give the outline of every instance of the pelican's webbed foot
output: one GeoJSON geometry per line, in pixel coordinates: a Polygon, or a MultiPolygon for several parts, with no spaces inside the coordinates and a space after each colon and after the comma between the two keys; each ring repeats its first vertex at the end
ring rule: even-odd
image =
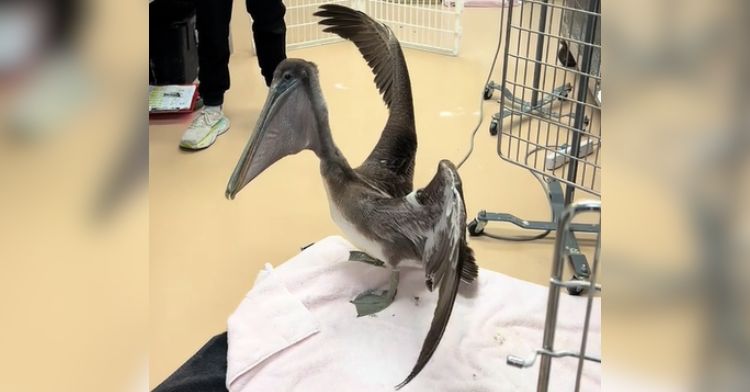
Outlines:
{"type": "Polygon", "coordinates": [[[397,291],[399,279],[399,270],[392,270],[389,281],[389,286],[387,290],[369,290],[359,295],[353,300],[351,301],[356,307],[358,317],[370,315],[377,313],[386,308],[393,302],[397,291]]]}
{"type": "Polygon", "coordinates": [[[350,252],[349,261],[357,261],[362,262],[376,266],[380,267],[384,267],[385,263],[382,261],[372,257],[364,252],[354,250],[350,252]]]}

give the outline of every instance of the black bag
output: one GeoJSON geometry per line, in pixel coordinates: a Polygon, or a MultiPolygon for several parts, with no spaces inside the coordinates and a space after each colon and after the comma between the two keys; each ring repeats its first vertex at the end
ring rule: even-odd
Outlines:
{"type": "Polygon", "coordinates": [[[194,82],[198,75],[198,55],[196,31],[195,6],[193,2],[174,0],[157,0],[149,3],[149,84],[154,85],[181,84],[189,84],[194,82]]]}

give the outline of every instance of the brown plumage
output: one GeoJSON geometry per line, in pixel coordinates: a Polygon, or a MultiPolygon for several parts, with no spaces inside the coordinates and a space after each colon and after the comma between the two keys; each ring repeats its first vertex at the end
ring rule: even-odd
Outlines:
{"type": "MultiPolygon", "coordinates": [[[[455,166],[447,160],[440,161],[434,178],[423,188],[413,192],[413,173],[417,143],[411,89],[406,62],[396,37],[388,27],[375,21],[363,13],[339,5],[323,5],[317,13],[325,30],[353,41],[374,73],[375,83],[389,111],[388,119],[373,151],[359,167],[353,169],[334,142],[328,119],[328,110],[321,90],[317,67],[313,63],[299,59],[287,59],[277,66],[267,99],[255,128],[227,185],[226,196],[232,199],[251,181],[281,158],[311,149],[320,160],[320,171],[323,178],[333,219],[349,241],[362,251],[394,268],[397,277],[398,265],[404,260],[416,260],[423,264],[425,271],[425,284],[430,291],[438,286],[438,300],[432,321],[413,369],[397,388],[404,386],[420,373],[435,352],[447,327],[461,280],[472,283],[479,272],[472,253],[466,242],[466,214],[461,181],[455,166]]],[[[385,300],[372,301],[367,306],[378,303],[369,314],[385,308],[395,296],[395,286],[385,300]]]]}
{"type": "MultiPolygon", "coordinates": [[[[434,353],[448,324],[460,281],[471,282],[477,277],[478,269],[472,251],[466,243],[465,236],[466,215],[460,178],[454,165],[446,160],[440,162],[438,172],[428,186],[416,192],[416,200],[423,206],[432,206],[435,210],[432,215],[442,216],[447,214],[450,220],[439,219],[427,222],[409,219],[408,205],[401,203],[395,206],[394,211],[384,211],[400,221],[397,227],[384,227],[385,230],[397,230],[417,234],[435,230],[430,237],[415,239],[414,243],[423,243],[421,259],[425,262],[426,284],[431,292],[435,285],[439,285],[439,297],[431,325],[416,363],[409,375],[395,389],[401,388],[419,374],[434,353]],[[421,227],[409,227],[411,223],[421,227]]],[[[375,83],[389,109],[389,118],[382,136],[372,154],[359,169],[367,173],[378,173],[373,167],[382,168],[384,157],[393,162],[393,158],[398,158],[399,167],[408,178],[408,184],[412,183],[413,161],[416,150],[416,138],[411,87],[406,63],[397,38],[387,26],[372,19],[364,13],[345,7],[331,4],[322,6],[315,15],[324,18],[318,22],[326,27],[324,31],[334,33],[353,42],[365,59],[375,75],[375,83]]],[[[412,189],[409,185],[393,196],[407,193],[412,189]]]]}

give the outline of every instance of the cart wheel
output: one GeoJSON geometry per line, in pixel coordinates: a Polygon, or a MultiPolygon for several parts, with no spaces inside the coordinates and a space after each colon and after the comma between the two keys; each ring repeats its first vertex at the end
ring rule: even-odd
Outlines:
{"type": "Polygon", "coordinates": [[[497,121],[493,120],[492,120],[490,124],[489,131],[490,135],[494,136],[498,134],[498,125],[497,121]]]}
{"type": "Polygon", "coordinates": [[[471,236],[478,236],[482,234],[483,233],[483,229],[478,229],[478,221],[475,219],[470,222],[469,223],[467,228],[470,235],[471,236]]]}
{"type": "Polygon", "coordinates": [[[488,86],[485,86],[484,92],[483,95],[484,99],[487,100],[491,99],[493,94],[493,89],[488,86]]]}
{"type": "MultiPolygon", "coordinates": [[[[577,288],[566,288],[568,294],[573,296],[577,296],[581,295],[584,291],[584,289],[579,287],[575,287],[577,288]]],[[[583,280],[578,277],[574,275],[571,280],[583,280]]]]}

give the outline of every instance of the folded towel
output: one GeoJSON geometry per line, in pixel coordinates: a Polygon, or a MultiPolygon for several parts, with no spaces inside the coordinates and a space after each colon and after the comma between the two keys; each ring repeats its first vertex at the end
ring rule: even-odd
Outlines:
{"type": "MultiPolygon", "coordinates": [[[[393,304],[377,315],[357,318],[354,306],[348,302],[364,290],[387,286],[390,270],[347,260],[352,246],[341,237],[327,237],[273,270],[269,265],[258,276],[255,285],[229,319],[228,328],[229,339],[227,385],[229,391],[389,391],[406,377],[416,360],[433,315],[437,294],[426,290],[423,270],[415,266],[402,266],[399,289],[393,304]]],[[[475,284],[462,286],[443,340],[425,369],[401,391],[523,391],[535,389],[539,363],[527,370],[506,366],[505,357],[510,354],[528,358],[541,346],[548,288],[482,269],[475,284]]],[[[556,337],[556,349],[578,351],[586,299],[562,295],[556,337]]],[[[550,391],[569,391],[573,389],[577,360],[572,358],[553,360],[550,391]]],[[[596,299],[589,332],[588,353],[600,357],[600,301],[596,299]]],[[[599,390],[601,368],[599,364],[586,362],[581,390],[599,390]]]]}

